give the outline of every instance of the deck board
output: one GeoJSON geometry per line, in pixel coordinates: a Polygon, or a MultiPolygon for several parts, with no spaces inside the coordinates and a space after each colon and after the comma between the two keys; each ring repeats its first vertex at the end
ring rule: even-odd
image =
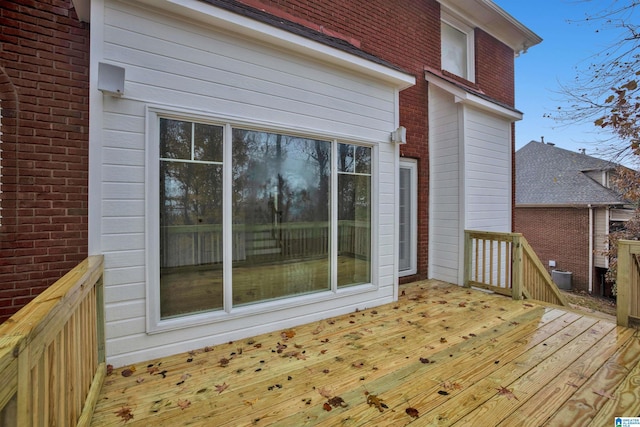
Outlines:
{"type": "Polygon", "coordinates": [[[147,425],[162,426],[241,426],[488,425],[575,425],[576,420],[600,420],[602,426],[613,420],[613,416],[636,416],[640,414],[639,380],[640,340],[634,330],[618,327],[610,320],[458,287],[432,280],[403,286],[401,299],[396,303],[238,341],[114,370],[106,379],[91,424],[95,426],[147,425]],[[326,408],[329,396],[342,398],[347,406],[326,408]],[[382,411],[366,402],[374,395],[387,406],[382,411]],[[405,409],[414,407],[420,417],[411,417],[405,409]],[[122,376],[124,369],[136,369],[128,376],[122,376]]]}

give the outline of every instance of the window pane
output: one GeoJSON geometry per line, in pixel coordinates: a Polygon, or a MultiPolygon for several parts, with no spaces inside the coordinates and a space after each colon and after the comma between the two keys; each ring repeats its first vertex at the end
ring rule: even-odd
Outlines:
{"type": "Polygon", "coordinates": [[[466,34],[447,24],[442,21],[441,26],[442,50],[441,55],[442,69],[446,70],[458,76],[465,78],[467,77],[467,38],[466,34]]]}
{"type": "MultiPolygon", "coordinates": [[[[343,287],[371,282],[371,175],[339,173],[338,180],[338,286],[343,287]]],[[[371,149],[366,147],[358,147],[341,144],[339,154],[352,152],[361,153],[357,160],[362,159],[362,170],[370,170],[371,149]],[[341,147],[349,147],[353,150],[345,150],[341,147]]],[[[360,169],[358,164],[356,170],[360,169]]]]}
{"type": "Polygon", "coordinates": [[[331,146],[329,142],[256,131],[233,129],[233,246],[237,259],[233,267],[233,305],[241,305],[330,289],[330,214],[330,172],[331,146]]]}
{"type": "Polygon", "coordinates": [[[339,144],[338,149],[338,172],[354,172],[355,168],[355,146],[343,144],[339,144]]]}
{"type": "Polygon", "coordinates": [[[174,159],[191,160],[192,123],[183,121],[166,119],[160,119],[160,158],[174,159]]]}
{"type": "MultiPolygon", "coordinates": [[[[162,319],[223,308],[222,263],[222,165],[218,164],[195,163],[188,161],[160,160],[160,310],[162,319]]],[[[186,122],[166,121],[165,133],[161,131],[160,145],[165,148],[166,158],[175,158],[179,156],[170,149],[184,150],[183,137],[189,127],[182,124],[186,122]]]]}
{"type": "Polygon", "coordinates": [[[222,162],[223,158],[223,130],[221,127],[217,126],[201,124],[195,124],[194,129],[195,136],[194,141],[194,160],[218,162],[222,162]]]}
{"type": "Polygon", "coordinates": [[[399,271],[407,270],[411,268],[411,249],[412,245],[411,226],[411,215],[412,211],[411,200],[411,169],[404,167],[400,167],[399,172],[399,260],[399,271]]]}

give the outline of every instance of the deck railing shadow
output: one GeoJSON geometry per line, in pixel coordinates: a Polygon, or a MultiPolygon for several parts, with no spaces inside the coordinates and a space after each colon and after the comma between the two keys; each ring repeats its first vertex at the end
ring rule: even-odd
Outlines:
{"type": "Polygon", "coordinates": [[[464,286],[485,289],[517,299],[527,298],[555,305],[568,306],[566,300],[537,256],[533,249],[521,233],[517,233],[465,230],[464,286]]]}
{"type": "Polygon", "coordinates": [[[617,273],[616,281],[617,291],[617,321],[618,325],[627,327],[631,324],[640,325],[640,241],[620,240],[618,244],[617,273]]]}
{"type": "Polygon", "coordinates": [[[62,426],[89,425],[95,403],[106,373],[104,344],[103,277],[103,256],[91,256],[78,265],[0,326],[0,426],[62,426]]]}

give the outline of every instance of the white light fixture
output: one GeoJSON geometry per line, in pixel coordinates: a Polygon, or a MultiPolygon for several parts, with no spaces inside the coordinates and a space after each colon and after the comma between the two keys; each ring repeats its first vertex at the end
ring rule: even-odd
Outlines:
{"type": "Polygon", "coordinates": [[[122,96],[124,92],[125,70],[124,68],[110,64],[100,62],[98,65],[98,89],[105,94],[118,97],[122,96]]]}
{"type": "Polygon", "coordinates": [[[391,140],[393,143],[400,144],[406,144],[406,128],[403,126],[401,126],[391,133],[391,140]]]}

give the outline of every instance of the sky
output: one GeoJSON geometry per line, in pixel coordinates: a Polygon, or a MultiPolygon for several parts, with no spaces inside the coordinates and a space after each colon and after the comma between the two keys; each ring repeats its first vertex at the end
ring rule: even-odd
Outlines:
{"type": "Polygon", "coordinates": [[[610,1],[596,0],[591,1],[577,0],[494,0],[500,7],[543,39],[541,43],[532,47],[525,53],[515,59],[516,75],[516,108],[524,113],[523,121],[516,122],[516,150],[533,140],[539,141],[543,136],[545,142],[555,143],[558,147],[573,151],[585,148],[587,154],[597,157],[604,157],[602,144],[598,144],[598,128],[590,123],[579,125],[567,125],[545,117],[544,114],[553,114],[559,106],[565,105],[566,99],[560,92],[562,85],[572,84],[577,74],[577,69],[584,69],[593,62],[593,56],[610,45],[614,39],[614,35],[607,32],[595,32],[603,26],[599,23],[585,21],[585,17],[610,5],[610,1]]]}

